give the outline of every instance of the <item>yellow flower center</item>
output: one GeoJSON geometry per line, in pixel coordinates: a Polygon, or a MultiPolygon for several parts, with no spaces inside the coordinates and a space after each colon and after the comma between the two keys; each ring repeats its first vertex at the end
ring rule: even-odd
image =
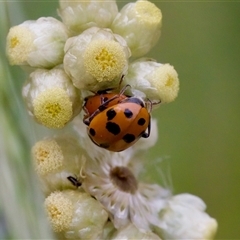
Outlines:
{"type": "Polygon", "coordinates": [[[46,108],[46,112],[52,117],[55,118],[61,111],[61,107],[59,103],[47,103],[45,107],[46,108]]]}
{"type": "Polygon", "coordinates": [[[53,230],[56,232],[60,232],[66,230],[69,226],[72,220],[73,216],[73,205],[71,201],[71,200],[64,196],[64,194],[60,192],[54,192],[48,197],[47,197],[45,201],[45,205],[49,219],[52,225],[53,230]]]}
{"type": "Polygon", "coordinates": [[[10,47],[12,48],[16,47],[19,43],[19,39],[16,37],[12,37],[14,38],[10,39],[10,47]]]}
{"type": "Polygon", "coordinates": [[[36,166],[36,170],[38,174],[43,175],[56,171],[58,169],[63,166],[63,161],[64,159],[63,154],[61,149],[55,140],[44,140],[36,143],[32,149],[33,157],[36,166]]]}
{"type": "Polygon", "coordinates": [[[23,26],[19,25],[11,28],[8,34],[7,39],[6,49],[7,55],[11,64],[19,65],[24,64],[28,60],[28,56],[31,51],[32,51],[34,38],[33,34],[30,30],[23,26]]]}
{"type": "Polygon", "coordinates": [[[108,67],[113,68],[116,63],[116,62],[113,55],[109,52],[108,53],[107,49],[103,48],[96,57],[97,58],[95,58],[98,63],[99,63],[99,67],[101,67],[103,71],[107,69],[108,67]]]}
{"type": "Polygon", "coordinates": [[[171,87],[173,85],[174,79],[174,78],[169,75],[167,78],[167,80],[165,84],[166,87],[171,87]]]}
{"type": "Polygon", "coordinates": [[[118,43],[114,41],[108,40],[97,40],[90,43],[86,50],[84,54],[84,64],[86,71],[100,82],[105,81],[112,81],[121,74],[127,64],[127,60],[122,46],[118,43]]]}
{"type": "Polygon", "coordinates": [[[64,127],[67,122],[72,118],[73,113],[72,108],[72,104],[68,95],[66,91],[61,88],[56,88],[48,89],[37,96],[33,103],[34,113],[35,116],[40,123],[47,127],[52,128],[60,128],[64,127]]]}

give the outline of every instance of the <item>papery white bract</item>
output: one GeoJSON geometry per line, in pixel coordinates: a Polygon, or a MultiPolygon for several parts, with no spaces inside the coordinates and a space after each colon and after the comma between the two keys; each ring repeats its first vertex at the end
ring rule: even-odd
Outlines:
{"type": "Polygon", "coordinates": [[[83,31],[91,27],[95,27],[106,28],[110,26],[113,20],[118,12],[118,8],[115,0],[110,0],[71,0],[60,0],[59,2],[60,6],[58,12],[63,22],[70,30],[72,35],[78,35],[83,31]]]}
{"type": "Polygon", "coordinates": [[[164,227],[160,227],[160,231],[164,239],[176,239],[174,240],[183,239],[213,239],[215,235],[217,228],[217,221],[209,216],[205,211],[206,207],[205,203],[198,197],[190,194],[181,194],[173,196],[169,201],[165,209],[160,212],[160,219],[165,225],[164,227]]]}
{"type": "Polygon", "coordinates": [[[127,4],[123,7],[114,20],[111,27],[114,32],[124,37],[126,40],[131,50],[134,57],[140,57],[147,53],[157,42],[160,36],[160,31],[162,23],[162,14],[160,9],[154,4],[149,1],[143,0],[139,0],[135,2],[127,4]]]}

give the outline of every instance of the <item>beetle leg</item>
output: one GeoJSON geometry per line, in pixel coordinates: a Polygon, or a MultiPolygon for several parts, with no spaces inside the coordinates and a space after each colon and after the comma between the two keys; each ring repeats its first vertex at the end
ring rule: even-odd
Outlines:
{"type": "Polygon", "coordinates": [[[149,113],[152,111],[152,107],[153,105],[152,101],[148,98],[147,98],[145,103],[146,105],[146,107],[149,113]]]}
{"type": "Polygon", "coordinates": [[[101,109],[101,106],[104,107],[101,105],[93,114],[85,119],[83,119],[83,121],[88,127],[91,121],[98,113],[102,112],[105,108],[101,109]]]}
{"type": "Polygon", "coordinates": [[[88,127],[90,123],[90,122],[89,118],[85,118],[87,119],[83,119],[83,123],[87,125],[88,127]]]}
{"type": "Polygon", "coordinates": [[[123,87],[119,94],[117,94],[111,98],[106,101],[105,102],[103,98],[102,100],[102,104],[99,107],[92,115],[91,117],[90,115],[91,120],[97,113],[101,112],[106,109],[106,105],[110,102],[114,100],[120,96],[123,95],[127,88],[131,86],[128,83],[127,85],[123,87]]]}
{"type": "Polygon", "coordinates": [[[149,124],[147,130],[147,132],[144,132],[142,135],[143,138],[148,138],[150,136],[151,126],[151,117],[149,120],[149,124]]]}
{"type": "Polygon", "coordinates": [[[124,86],[121,90],[118,95],[120,96],[124,94],[124,93],[128,87],[132,87],[128,84],[124,86]]]}
{"type": "Polygon", "coordinates": [[[159,105],[161,102],[161,100],[157,101],[152,101],[149,99],[147,99],[146,104],[148,111],[151,112],[153,108],[154,105],[159,105]]]}

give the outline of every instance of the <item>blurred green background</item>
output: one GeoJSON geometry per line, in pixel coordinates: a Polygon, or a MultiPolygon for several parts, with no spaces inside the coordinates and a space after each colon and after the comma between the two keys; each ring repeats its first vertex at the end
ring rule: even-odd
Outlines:
{"type": "MultiPolygon", "coordinates": [[[[202,198],[207,205],[207,211],[210,215],[218,220],[219,227],[216,239],[240,239],[240,111],[240,2],[228,1],[152,1],[162,10],[163,16],[162,35],[158,45],[147,55],[163,63],[169,63],[174,66],[180,77],[180,91],[179,96],[175,102],[163,106],[152,114],[158,118],[159,128],[159,142],[148,154],[148,168],[157,169],[159,157],[165,160],[170,169],[173,189],[175,194],[185,192],[194,194],[202,198]]],[[[11,94],[20,95],[20,87],[23,82],[24,74],[16,67],[10,67],[11,72],[16,80],[17,89],[14,93],[11,83],[1,80],[1,96],[8,96],[11,100],[1,99],[1,113],[9,118],[8,125],[18,134],[20,143],[25,149],[29,147],[28,143],[23,144],[26,137],[24,128],[29,125],[15,120],[23,116],[19,109],[22,103],[20,98],[14,105],[15,98],[11,94]]],[[[11,10],[9,17],[11,25],[19,24],[28,19],[36,19],[42,16],[56,16],[57,1],[38,1],[8,2],[11,10]]],[[[27,176],[21,181],[29,184],[28,188],[35,188],[31,184],[33,176],[27,176]]],[[[5,58],[3,50],[5,33],[1,31],[1,57],[5,58]]],[[[159,170],[152,171],[151,178],[156,181],[160,179],[159,170]]],[[[30,173],[28,155],[26,152],[25,164],[30,173]]],[[[1,219],[0,234],[4,232],[4,225],[1,219]]],[[[1,19],[1,30],[7,27],[1,19]]],[[[119,1],[121,7],[125,2],[119,1]]],[[[4,3],[0,3],[3,11],[4,3]]],[[[34,208],[39,206],[33,202],[34,208]]],[[[1,211],[3,203],[0,207],[0,219],[1,211]]],[[[10,184],[5,178],[6,184],[10,184]]],[[[1,148],[1,158],[3,153],[1,148]]]]}
{"type": "Polygon", "coordinates": [[[157,2],[163,13],[163,22],[162,37],[159,44],[151,56],[163,62],[169,62],[176,68],[180,79],[180,93],[175,102],[162,107],[155,116],[159,118],[159,146],[151,157],[168,155],[170,160],[172,181],[175,193],[188,192],[200,196],[207,204],[207,212],[218,220],[219,227],[216,239],[240,239],[240,65],[240,3],[228,1],[222,2],[211,2],[207,1],[187,2],[157,2]]]}

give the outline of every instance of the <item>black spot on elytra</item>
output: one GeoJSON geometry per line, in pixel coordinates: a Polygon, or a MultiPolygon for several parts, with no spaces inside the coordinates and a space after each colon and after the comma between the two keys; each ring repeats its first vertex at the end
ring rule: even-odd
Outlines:
{"type": "Polygon", "coordinates": [[[121,131],[121,130],[118,124],[117,124],[113,122],[107,122],[106,127],[107,130],[111,133],[115,135],[118,135],[121,131]]]}
{"type": "Polygon", "coordinates": [[[116,115],[116,111],[112,108],[108,110],[106,114],[107,116],[107,120],[109,121],[113,119],[116,115]]]}
{"type": "Polygon", "coordinates": [[[91,136],[95,136],[96,133],[94,129],[92,128],[90,128],[89,132],[91,136]]]}
{"type": "Polygon", "coordinates": [[[135,140],[135,136],[132,134],[127,134],[123,136],[123,140],[127,143],[130,143],[134,141],[135,140]]]}
{"type": "Polygon", "coordinates": [[[105,148],[109,148],[110,146],[110,145],[106,143],[103,143],[99,144],[100,147],[105,148]]]}
{"type": "Polygon", "coordinates": [[[126,118],[131,118],[133,116],[133,112],[130,110],[126,108],[124,111],[124,116],[125,114],[126,118]]]}
{"type": "Polygon", "coordinates": [[[140,118],[138,121],[138,125],[143,126],[145,124],[146,120],[144,118],[140,118]]]}

